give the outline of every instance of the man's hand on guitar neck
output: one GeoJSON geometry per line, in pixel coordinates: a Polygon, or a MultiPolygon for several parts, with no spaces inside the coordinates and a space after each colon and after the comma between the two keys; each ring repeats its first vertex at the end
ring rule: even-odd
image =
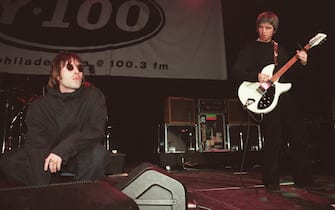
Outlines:
{"type": "MultiPolygon", "coordinates": [[[[308,56],[307,52],[304,50],[298,50],[297,49],[296,54],[297,59],[299,59],[301,64],[304,65],[306,65],[307,64],[308,56]]],[[[258,72],[258,81],[261,83],[267,82],[271,77],[270,75],[260,72],[259,74],[258,72]]]]}
{"type": "Polygon", "coordinates": [[[302,65],[306,65],[307,64],[308,56],[307,52],[304,50],[297,50],[296,53],[297,53],[296,55],[302,65]]]}

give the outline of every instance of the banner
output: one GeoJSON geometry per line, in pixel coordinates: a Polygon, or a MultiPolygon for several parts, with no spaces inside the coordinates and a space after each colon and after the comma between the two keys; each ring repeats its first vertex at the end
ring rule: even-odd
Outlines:
{"type": "Polygon", "coordinates": [[[0,72],[6,72],[16,74],[49,74],[50,62],[57,53],[64,50],[75,52],[81,56],[88,67],[86,74],[135,77],[227,80],[227,75],[221,0],[80,0],[22,0],[18,1],[2,0],[0,4],[0,72]]]}

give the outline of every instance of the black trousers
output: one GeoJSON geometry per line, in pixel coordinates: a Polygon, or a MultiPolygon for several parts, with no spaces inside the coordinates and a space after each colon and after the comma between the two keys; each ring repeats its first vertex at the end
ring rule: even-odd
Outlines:
{"type": "Polygon", "coordinates": [[[279,184],[280,174],[280,156],[283,143],[284,144],[289,143],[289,148],[292,159],[291,165],[293,178],[295,184],[304,185],[310,184],[312,180],[308,150],[309,141],[308,136],[308,132],[303,120],[302,112],[297,105],[297,103],[294,98],[286,93],[284,93],[279,99],[278,105],[276,107],[273,111],[265,115],[262,124],[262,130],[264,137],[264,148],[263,171],[263,184],[279,184]]]}
{"type": "MultiPolygon", "coordinates": [[[[45,152],[40,151],[41,156],[37,161],[33,161],[29,152],[23,147],[21,148],[4,154],[4,155],[0,160],[0,171],[3,177],[4,177],[8,180],[16,182],[25,185],[35,185],[48,184],[50,183],[52,174],[49,171],[45,172],[43,168],[44,160],[45,156],[45,152]]],[[[109,158],[108,153],[102,144],[96,143],[82,150],[66,163],[66,165],[62,165],[62,171],[64,167],[65,168],[75,174],[74,181],[93,180],[97,180],[103,178],[105,175],[106,166],[108,162],[109,158]]],[[[33,152],[39,152],[37,150],[33,152]]]]}

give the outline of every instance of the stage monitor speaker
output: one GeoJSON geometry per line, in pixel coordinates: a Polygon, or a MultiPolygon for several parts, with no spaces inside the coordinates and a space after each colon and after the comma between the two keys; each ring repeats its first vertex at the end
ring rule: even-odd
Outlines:
{"type": "Polygon", "coordinates": [[[227,99],[227,122],[228,124],[233,123],[240,123],[247,122],[248,120],[248,114],[246,110],[244,110],[242,105],[238,99],[227,99]]]}
{"type": "Polygon", "coordinates": [[[133,210],[139,209],[136,203],[129,197],[108,183],[100,181],[84,181],[82,182],[68,182],[45,185],[22,187],[18,187],[0,188],[0,209],[13,210],[23,209],[36,210],[74,210],[78,209],[83,210],[100,210],[104,209],[133,210]]]}
{"type": "Polygon", "coordinates": [[[195,124],[195,112],[194,99],[190,98],[178,97],[168,96],[170,97],[165,98],[165,105],[164,103],[165,109],[165,123],[174,124],[195,124]]]}
{"type": "Polygon", "coordinates": [[[182,210],[187,209],[186,189],[183,184],[168,175],[161,169],[149,163],[142,163],[130,172],[128,178],[116,184],[115,187],[117,188],[130,197],[135,200],[140,210],[182,210]]]}

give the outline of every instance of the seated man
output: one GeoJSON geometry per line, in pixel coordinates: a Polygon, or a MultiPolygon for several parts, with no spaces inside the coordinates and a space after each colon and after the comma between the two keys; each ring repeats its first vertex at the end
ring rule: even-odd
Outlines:
{"type": "Polygon", "coordinates": [[[95,180],[103,178],[105,173],[105,169],[109,157],[107,151],[102,144],[104,139],[107,111],[104,94],[94,86],[84,86],[84,76],[82,62],[81,58],[75,53],[64,52],[57,55],[52,61],[47,94],[34,101],[28,108],[25,121],[27,128],[27,138],[23,146],[15,150],[4,154],[0,161],[0,172],[9,180],[17,182],[26,185],[34,185],[47,184],[51,182],[51,175],[60,171],[65,165],[75,169],[75,181],[88,180],[95,180]]]}

